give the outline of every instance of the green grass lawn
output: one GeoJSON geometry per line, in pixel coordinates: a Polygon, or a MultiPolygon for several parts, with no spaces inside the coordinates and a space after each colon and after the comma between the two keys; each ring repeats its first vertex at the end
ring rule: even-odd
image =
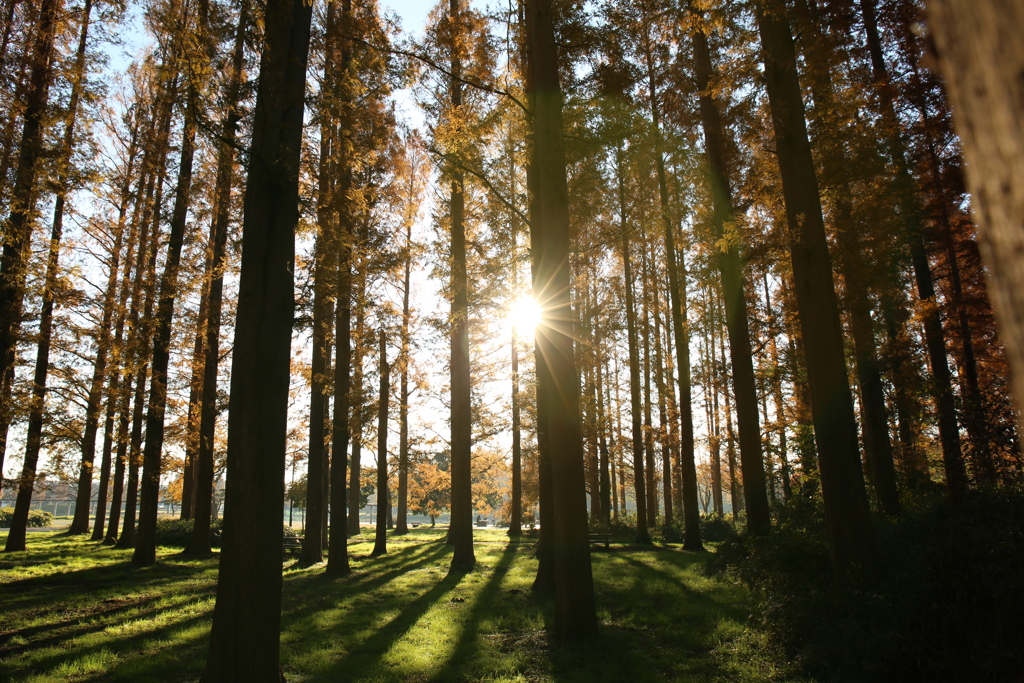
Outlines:
{"type": "MultiPolygon", "coordinates": [[[[288,681],[794,681],[763,648],[764,638],[751,623],[749,596],[744,588],[704,577],[699,570],[705,558],[673,547],[596,549],[593,556],[601,635],[596,642],[577,645],[554,644],[545,635],[551,607],[529,591],[536,568],[532,542],[510,543],[500,530],[475,530],[477,570],[459,577],[446,577],[451,550],[441,542],[444,530],[421,528],[390,544],[387,556],[370,560],[371,538],[369,532],[350,541],[353,575],[340,580],[325,577],[322,565],[301,569],[288,559],[284,565],[282,662],[288,681]]],[[[0,554],[0,681],[196,681],[205,661],[216,580],[216,560],[184,560],[162,547],[156,566],[132,568],[128,552],[49,532],[30,533],[28,553],[0,554]]]]}

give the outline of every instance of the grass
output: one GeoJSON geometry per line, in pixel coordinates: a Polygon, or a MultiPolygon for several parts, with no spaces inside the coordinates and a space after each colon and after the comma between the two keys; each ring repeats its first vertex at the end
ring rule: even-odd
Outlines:
{"type": "MultiPolygon", "coordinates": [[[[699,571],[706,557],[668,546],[596,548],[592,555],[601,629],[595,643],[571,645],[549,642],[545,627],[551,617],[551,606],[529,591],[536,569],[533,542],[512,543],[498,530],[475,530],[477,570],[461,576],[446,575],[451,549],[442,543],[444,529],[420,528],[390,544],[387,556],[370,560],[371,532],[350,540],[353,574],[341,580],[325,577],[322,565],[299,569],[290,558],[283,566],[282,664],[288,681],[787,681],[796,679],[765,649],[763,636],[751,624],[749,594],[740,586],[707,578],[699,571]]],[[[162,547],[157,564],[142,569],[130,566],[130,551],[117,550],[49,531],[30,534],[28,553],[0,554],[0,681],[196,681],[206,656],[216,577],[216,560],[185,560],[162,547]]]]}

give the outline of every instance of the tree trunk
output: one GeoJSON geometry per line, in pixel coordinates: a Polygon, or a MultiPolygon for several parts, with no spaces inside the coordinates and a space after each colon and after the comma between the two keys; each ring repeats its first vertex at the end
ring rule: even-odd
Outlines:
{"type": "Polygon", "coordinates": [[[983,0],[971,4],[960,0],[928,0],[926,4],[933,60],[944,78],[954,113],[953,121],[963,148],[967,183],[972,195],[972,211],[980,230],[980,248],[989,272],[989,290],[1012,372],[1018,419],[1018,433],[1024,433],[1024,269],[1020,256],[1024,246],[1022,219],[1024,208],[1024,104],[1020,97],[1020,75],[1024,70],[1024,51],[1018,38],[1024,25],[1024,7],[1011,0],[983,0]]]}
{"type": "Polygon", "coordinates": [[[220,332],[222,317],[224,273],[226,266],[226,249],[231,211],[231,191],[234,173],[234,146],[241,113],[238,106],[243,76],[244,45],[248,26],[250,8],[247,1],[240,6],[232,57],[231,75],[226,94],[227,109],[223,123],[222,140],[218,148],[214,219],[211,225],[210,244],[212,262],[207,323],[205,329],[203,373],[203,386],[200,395],[198,452],[196,456],[195,505],[193,533],[185,553],[192,556],[205,556],[211,554],[210,533],[214,487],[214,447],[217,413],[217,380],[220,358],[220,332]]]}
{"type": "Polygon", "coordinates": [[[958,498],[965,492],[967,484],[966,471],[963,460],[952,384],[939,308],[936,304],[934,282],[924,240],[923,211],[910,170],[895,105],[893,89],[884,60],[876,22],[874,0],[860,0],[873,73],[878,86],[879,108],[889,148],[888,152],[897,173],[898,193],[897,200],[903,221],[919,299],[924,304],[923,317],[926,344],[932,376],[932,392],[935,399],[947,489],[951,497],[958,498]]]}
{"type": "Polygon", "coordinates": [[[146,421],[146,433],[142,467],[138,537],[131,563],[145,566],[156,561],[156,527],[167,394],[167,379],[173,318],[177,293],[181,254],[185,238],[186,221],[190,200],[197,119],[198,95],[194,87],[189,87],[178,175],[163,273],[160,286],[160,296],[154,334],[150,393],[146,421]]]}
{"type": "MultiPolygon", "coordinates": [[[[629,364],[632,434],[631,435],[634,477],[634,493],[636,505],[637,543],[651,543],[646,510],[646,491],[644,469],[643,437],[639,378],[640,370],[635,307],[633,291],[633,279],[628,239],[623,213],[622,237],[621,248],[624,267],[624,283],[626,310],[627,338],[629,353],[629,364]]],[[[620,181],[620,210],[624,210],[624,192],[620,181]]]]}
{"type": "MultiPolygon", "coordinates": [[[[356,321],[355,347],[352,351],[353,357],[353,368],[350,392],[352,405],[351,412],[351,432],[352,450],[348,489],[348,532],[350,536],[360,533],[361,465],[362,432],[363,422],[363,347],[365,324],[365,307],[362,299],[365,293],[366,275],[361,269],[358,275],[358,289],[355,294],[357,310],[356,321]]],[[[354,244],[351,259],[355,263],[354,244]]]]}
{"type": "Polygon", "coordinates": [[[853,401],[846,374],[842,332],[815,171],[805,124],[804,109],[796,68],[795,47],[784,7],[774,4],[768,13],[764,4],[757,5],[757,18],[786,208],[796,296],[805,348],[808,376],[834,574],[837,582],[843,583],[854,568],[874,553],[871,521],[859,455],[853,401]]]}
{"type": "Polygon", "coordinates": [[[401,371],[400,384],[399,431],[398,495],[397,510],[397,519],[395,527],[395,535],[407,535],[409,452],[409,399],[410,329],[411,314],[410,307],[410,298],[412,247],[411,235],[412,223],[408,222],[406,230],[406,253],[403,294],[400,364],[401,371]]]}
{"type": "MultiPolygon", "coordinates": [[[[753,365],[753,353],[749,330],[743,263],[738,244],[730,240],[729,246],[718,251],[717,265],[721,279],[735,398],[744,498],[748,530],[756,534],[765,534],[770,530],[771,522],[766,487],[766,478],[757,404],[757,395],[753,365]]],[[[714,208],[712,224],[714,239],[723,241],[726,225],[735,222],[731,185],[725,160],[725,132],[719,107],[710,88],[714,72],[707,36],[700,31],[693,35],[696,81],[701,92],[700,99],[702,127],[704,132],[708,177],[714,208]]]]}
{"type": "MultiPolygon", "coordinates": [[[[472,427],[471,420],[471,375],[468,322],[468,284],[464,211],[463,175],[461,170],[453,169],[449,171],[450,183],[451,259],[451,281],[452,295],[450,321],[451,325],[451,516],[449,540],[453,545],[452,571],[466,571],[474,566],[471,472],[472,427]]],[[[461,57],[461,45],[452,45],[451,52],[450,105],[455,110],[462,106],[461,57]]],[[[461,16],[459,0],[449,0],[449,21],[455,25],[453,36],[461,36],[461,16]]]]}
{"type": "Polygon", "coordinates": [[[377,499],[375,544],[370,557],[377,557],[387,553],[386,543],[387,513],[389,507],[387,441],[390,381],[390,367],[387,361],[386,336],[382,323],[380,334],[379,363],[380,386],[378,404],[377,452],[377,476],[376,487],[377,499]]]}
{"type": "Polygon", "coordinates": [[[223,541],[209,653],[202,679],[203,683],[283,681],[280,659],[281,564],[283,559],[281,512],[283,506],[291,337],[294,302],[294,237],[298,219],[298,183],[304,95],[312,6],[299,0],[267,0],[264,18],[265,31],[244,206],[241,268],[231,382],[227,464],[228,470],[223,541]]]}
{"type": "Polygon", "coordinates": [[[559,82],[558,59],[550,0],[528,0],[526,4],[529,68],[533,76],[534,172],[539,221],[532,221],[531,230],[536,255],[534,285],[544,284],[533,296],[541,305],[544,324],[538,327],[537,345],[541,355],[548,359],[539,378],[538,391],[548,392],[548,421],[554,505],[555,608],[551,635],[558,640],[589,638],[596,636],[597,623],[588,534],[583,449],[579,420],[579,376],[575,366],[571,298],[569,208],[562,122],[562,96],[559,82]]]}
{"type": "MultiPolygon", "coordinates": [[[[47,113],[49,89],[52,78],[52,54],[57,18],[62,6],[61,0],[42,0],[35,36],[27,64],[31,64],[21,139],[10,206],[11,210],[5,229],[3,249],[0,259],[0,385],[0,474],[3,470],[7,433],[13,409],[11,404],[16,351],[20,333],[28,263],[30,257],[38,162],[44,146],[44,126],[47,113]]],[[[32,493],[21,493],[27,484],[30,490],[35,481],[23,481],[19,482],[19,497],[32,493]]]]}

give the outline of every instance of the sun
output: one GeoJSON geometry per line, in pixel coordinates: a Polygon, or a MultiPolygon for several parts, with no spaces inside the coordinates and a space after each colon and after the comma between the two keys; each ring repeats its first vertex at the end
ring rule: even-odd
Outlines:
{"type": "Polygon", "coordinates": [[[541,317],[541,308],[531,296],[525,295],[515,301],[509,310],[508,319],[516,331],[532,334],[536,326],[540,323],[541,317]]]}

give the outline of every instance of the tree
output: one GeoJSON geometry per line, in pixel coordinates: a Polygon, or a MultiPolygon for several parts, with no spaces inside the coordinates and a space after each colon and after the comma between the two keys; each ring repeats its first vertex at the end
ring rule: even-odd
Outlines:
{"type": "Polygon", "coordinates": [[[223,544],[209,652],[202,679],[206,683],[233,681],[280,681],[280,633],[282,537],[280,514],[283,504],[288,388],[293,301],[294,234],[298,218],[298,185],[305,84],[312,6],[298,0],[269,0],[264,15],[265,28],[245,197],[242,239],[242,258],[229,414],[228,467],[223,544]]]}
{"type": "MultiPolygon", "coordinates": [[[[35,205],[38,168],[44,142],[43,133],[52,75],[51,59],[59,12],[63,3],[58,0],[44,0],[39,8],[39,18],[30,54],[25,64],[30,66],[29,84],[23,116],[23,125],[3,249],[0,259],[0,473],[11,419],[11,400],[16,359],[16,346],[20,330],[35,205]]],[[[18,497],[25,500],[19,520],[23,515],[27,521],[28,506],[35,480],[34,463],[24,463],[22,476],[18,486],[18,497]]],[[[16,531],[7,541],[6,550],[23,549],[24,541],[16,531]]],[[[18,520],[17,527],[24,524],[18,520]]]]}
{"type": "Polygon", "coordinates": [[[761,2],[756,8],[765,78],[771,108],[779,166],[783,183],[795,293],[806,354],[808,378],[834,574],[838,583],[849,579],[854,567],[872,555],[873,547],[871,522],[858,449],[853,402],[847,378],[840,318],[815,171],[804,116],[804,108],[796,67],[795,49],[786,10],[780,3],[761,2]]]}
{"type": "Polygon", "coordinates": [[[387,440],[390,386],[390,366],[387,359],[386,334],[382,322],[380,333],[379,360],[379,376],[380,384],[378,406],[377,452],[377,474],[376,478],[377,510],[375,541],[371,556],[376,557],[387,553],[386,542],[387,514],[389,507],[387,440]]]}
{"type": "MultiPolygon", "coordinates": [[[[768,506],[754,375],[745,286],[746,280],[738,240],[726,238],[726,232],[736,228],[731,185],[726,159],[726,139],[720,110],[712,89],[715,73],[704,18],[695,16],[696,27],[692,34],[696,84],[699,91],[701,123],[703,131],[708,184],[713,203],[712,230],[722,291],[726,330],[728,335],[734,394],[735,394],[743,489],[748,529],[755,534],[767,534],[771,523],[768,506]]],[[[721,506],[719,489],[716,505],[721,506]]]]}
{"type": "Polygon", "coordinates": [[[926,4],[931,43],[932,58],[945,78],[954,112],[954,123],[960,136],[967,167],[967,181],[972,194],[974,215],[982,231],[981,251],[990,270],[990,290],[1013,373],[1019,433],[1024,429],[1024,326],[1024,272],[1019,255],[1021,251],[1020,217],[1024,211],[1024,168],[1024,119],[1021,100],[1014,97],[1024,58],[1020,43],[1014,38],[1024,26],[1024,9],[1019,4],[1002,0],[984,0],[978,3],[966,3],[961,0],[928,0],[926,4]]]}
{"type": "Polygon", "coordinates": [[[547,0],[526,0],[528,67],[532,73],[530,102],[533,115],[533,168],[536,212],[531,212],[531,242],[534,255],[534,296],[542,310],[542,324],[537,334],[538,357],[547,361],[538,365],[538,390],[547,396],[546,415],[540,418],[547,424],[550,449],[553,501],[555,608],[552,635],[558,639],[590,638],[596,634],[597,625],[587,523],[582,440],[579,419],[579,377],[575,365],[571,311],[569,259],[570,249],[568,199],[562,125],[562,99],[551,1],[547,0]]]}

